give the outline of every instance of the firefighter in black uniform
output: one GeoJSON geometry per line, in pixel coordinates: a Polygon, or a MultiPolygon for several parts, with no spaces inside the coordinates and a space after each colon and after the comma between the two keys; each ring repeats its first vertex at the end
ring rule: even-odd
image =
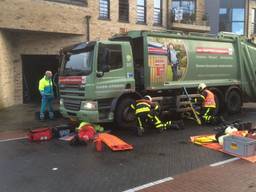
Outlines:
{"type": "Polygon", "coordinates": [[[165,123],[160,120],[159,115],[159,106],[155,103],[152,102],[152,98],[150,96],[146,95],[143,99],[137,100],[135,105],[132,104],[131,107],[135,112],[137,125],[137,132],[139,136],[142,136],[144,132],[145,127],[152,127],[156,128],[160,132],[170,127],[178,129],[180,127],[176,124],[171,124],[171,121],[165,122],[165,123]]]}

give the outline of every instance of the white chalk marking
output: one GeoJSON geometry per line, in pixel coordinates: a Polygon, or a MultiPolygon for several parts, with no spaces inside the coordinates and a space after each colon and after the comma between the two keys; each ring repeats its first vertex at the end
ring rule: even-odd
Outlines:
{"type": "Polygon", "coordinates": [[[122,192],[135,192],[146,188],[151,187],[155,185],[156,185],[169,181],[173,180],[175,178],[169,177],[166,178],[152,182],[146,184],[130,189],[129,189],[125,191],[122,192]]]}
{"type": "Polygon", "coordinates": [[[21,137],[17,138],[7,139],[0,140],[0,142],[14,141],[18,140],[27,139],[27,137],[21,137]]]}
{"type": "Polygon", "coordinates": [[[211,164],[210,163],[210,167],[214,167],[222,165],[228,163],[241,159],[237,157],[236,158],[232,158],[227,160],[222,161],[211,164]]]}

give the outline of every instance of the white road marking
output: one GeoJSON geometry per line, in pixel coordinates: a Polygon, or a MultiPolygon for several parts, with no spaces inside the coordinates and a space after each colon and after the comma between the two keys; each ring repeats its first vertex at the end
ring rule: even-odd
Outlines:
{"type": "Polygon", "coordinates": [[[14,141],[18,140],[27,139],[27,137],[21,137],[17,138],[7,139],[0,140],[0,142],[14,141]]]}
{"type": "Polygon", "coordinates": [[[227,160],[222,161],[211,164],[210,163],[210,167],[214,167],[222,165],[228,163],[241,159],[237,157],[236,158],[232,158],[227,160]]]}
{"type": "Polygon", "coordinates": [[[169,177],[166,178],[152,182],[146,184],[130,189],[129,189],[125,191],[122,192],[135,192],[146,188],[151,187],[155,185],[156,185],[169,181],[173,180],[175,178],[169,177]]]}
{"type": "Polygon", "coordinates": [[[59,169],[57,168],[52,168],[53,171],[57,171],[59,169]]]}

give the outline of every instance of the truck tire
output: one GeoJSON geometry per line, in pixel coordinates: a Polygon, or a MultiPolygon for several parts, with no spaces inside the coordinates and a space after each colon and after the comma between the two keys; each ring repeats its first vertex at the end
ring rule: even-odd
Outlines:
{"type": "Polygon", "coordinates": [[[238,90],[233,89],[231,90],[227,93],[226,100],[226,108],[227,106],[228,113],[232,114],[239,113],[241,111],[242,101],[241,95],[238,90]]]}
{"type": "Polygon", "coordinates": [[[131,104],[135,104],[135,99],[126,97],[122,99],[118,102],[115,112],[115,121],[119,129],[126,129],[131,128],[136,126],[136,121],[134,112],[131,108],[130,106],[131,104]]]}

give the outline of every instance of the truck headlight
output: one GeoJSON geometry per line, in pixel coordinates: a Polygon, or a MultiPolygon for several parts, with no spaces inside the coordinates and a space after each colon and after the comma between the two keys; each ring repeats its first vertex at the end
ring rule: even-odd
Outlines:
{"type": "Polygon", "coordinates": [[[63,105],[64,103],[63,99],[59,99],[61,100],[59,101],[60,105],[63,105]]]}
{"type": "Polygon", "coordinates": [[[93,101],[87,101],[83,103],[83,108],[85,109],[92,110],[97,108],[97,102],[93,101]]]}

